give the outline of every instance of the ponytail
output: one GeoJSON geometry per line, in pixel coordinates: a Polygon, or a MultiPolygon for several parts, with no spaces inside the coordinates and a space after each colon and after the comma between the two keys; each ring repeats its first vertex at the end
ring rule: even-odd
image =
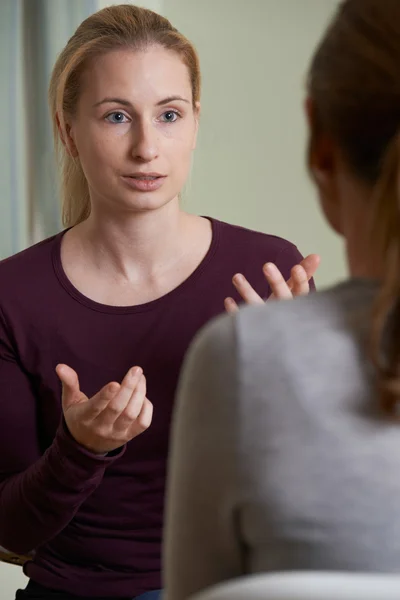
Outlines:
{"type": "Polygon", "coordinates": [[[377,257],[382,265],[382,276],[380,289],[373,307],[370,334],[370,349],[373,362],[377,370],[380,404],[385,413],[391,415],[395,414],[397,404],[400,399],[400,133],[394,139],[389,146],[382,167],[381,175],[374,189],[372,202],[371,245],[377,251],[377,257]]]}

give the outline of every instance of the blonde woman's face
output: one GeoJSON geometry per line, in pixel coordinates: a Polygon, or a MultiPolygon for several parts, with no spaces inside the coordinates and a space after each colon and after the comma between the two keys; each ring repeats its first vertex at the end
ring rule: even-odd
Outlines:
{"type": "Polygon", "coordinates": [[[93,60],[82,75],[80,96],[76,113],[69,124],[69,144],[78,156],[88,182],[93,208],[103,203],[108,209],[141,211],[158,209],[177,197],[187,178],[196,141],[198,124],[198,107],[193,107],[191,86],[187,67],[176,53],[157,46],[142,51],[122,50],[110,52],[93,60]]]}

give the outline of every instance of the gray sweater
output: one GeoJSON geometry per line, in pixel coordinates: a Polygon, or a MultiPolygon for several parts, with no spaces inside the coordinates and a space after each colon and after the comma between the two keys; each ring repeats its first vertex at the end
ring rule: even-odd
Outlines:
{"type": "Polygon", "coordinates": [[[264,307],[245,307],[237,316],[219,318],[199,334],[188,355],[180,385],[174,423],[168,491],[165,560],[165,582],[168,600],[186,600],[188,595],[213,584],[245,574],[298,569],[396,572],[400,571],[400,425],[382,417],[378,411],[373,382],[373,371],[365,355],[365,341],[369,310],[376,290],[370,283],[358,280],[348,282],[330,290],[292,301],[270,302],[264,307]]]}

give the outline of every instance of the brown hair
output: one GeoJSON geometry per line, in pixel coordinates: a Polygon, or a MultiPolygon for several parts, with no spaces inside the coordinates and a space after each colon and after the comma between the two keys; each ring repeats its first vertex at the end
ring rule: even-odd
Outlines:
{"type": "Polygon", "coordinates": [[[89,59],[116,49],[127,48],[134,50],[143,50],[153,45],[159,45],[178,54],[188,69],[191,81],[193,106],[199,101],[201,84],[200,70],[198,56],[192,44],[172,26],[167,19],[150,10],[127,4],[121,4],[108,7],[96,12],[83,21],[60,54],[53,69],[49,89],[49,101],[53,127],[56,151],[62,176],[62,217],[64,226],[68,227],[73,226],[86,219],[90,213],[90,201],[88,185],[79,160],[70,156],[62,143],[62,137],[66,138],[65,131],[66,117],[74,114],[79,96],[80,76],[89,59]],[[60,134],[57,119],[62,133],[60,134]]]}
{"type": "Polygon", "coordinates": [[[400,189],[399,181],[400,165],[400,0],[345,0],[340,6],[313,58],[308,79],[308,91],[315,108],[315,131],[327,131],[338,144],[356,177],[370,185],[372,192],[372,210],[371,239],[374,249],[384,268],[380,290],[372,313],[370,345],[372,358],[377,370],[381,405],[385,412],[393,414],[400,396],[400,189]]]}

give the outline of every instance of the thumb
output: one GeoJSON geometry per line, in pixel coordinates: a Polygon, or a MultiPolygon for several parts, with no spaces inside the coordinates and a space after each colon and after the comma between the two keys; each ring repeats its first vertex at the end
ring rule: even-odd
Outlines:
{"type": "Polygon", "coordinates": [[[62,405],[64,410],[69,408],[71,406],[80,402],[84,396],[80,390],[78,375],[72,368],[64,364],[59,364],[56,368],[56,372],[62,384],[62,405]]]}

